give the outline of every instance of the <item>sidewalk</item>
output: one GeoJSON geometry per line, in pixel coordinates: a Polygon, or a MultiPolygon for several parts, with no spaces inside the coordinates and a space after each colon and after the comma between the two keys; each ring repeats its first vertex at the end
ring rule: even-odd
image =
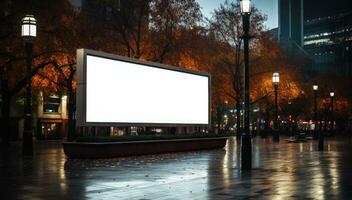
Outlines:
{"type": "Polygon", "coordinates": [[[3,199],[137,199],[249,199],[350,199],[352,195],[352,138],[330,138],[326,140],[324,152],[317,152],[317,141],[309,141],[305,143],[286,143],[282,137],[279,144],[273,144],[270,138],[264,139],[256,137],[253,141],[253,170],[241,172],[240,167],[240,148],[235,139],[230,139],[224,150],[215,150],[143,156],[126,158],[90,160],[68,160],[63,153],[59,142],[37,142],[34,158],[22,158],[19,144],[14,144],[11,150],[0,149],[0,183],[3,199]]]}

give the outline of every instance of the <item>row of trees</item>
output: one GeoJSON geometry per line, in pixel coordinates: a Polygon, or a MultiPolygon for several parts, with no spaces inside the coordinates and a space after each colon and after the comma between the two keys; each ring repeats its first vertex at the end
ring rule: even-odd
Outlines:
{"type": "MultiPolygon", "coordinates": [[[[194,0],[136,0],[132,1],[124,0],[103,0],[89,1],[79,9],[75,7],[67,0],[58,0],[54,2],[42,0],[6,0],[1,3],[2,12],[0,18],[1,27],[0,32],[0,38],[1,44],[0,59],[1,107],[2,126],[1,131],[2,142],[8,143],[9,139],[9,132],[10,104],[14,99],[22,97],[22,93],[25,86],[25,57],[23,45],[20,35],[20,20],[26,13],[33,13],[38,22],[38,36],[35,41],[34,52],[34,60],[32,68],[32,85],[35,91],[42,91],[46,94],[57,92],[63,92],[68,94],[69,128],[71,135],[74,130],[74,117],[76,68],[75,51],[79,48],[88,48],[140,59],[151,61],[208,72],[212,75],[212,114],[215,124],[222,121],[223,113],[221,106],[225,101],[237,110],[237,124],[240,124],[240,112],[242,104],[242,30],[242,19],[238,2],[226,2],[214,11],[212,18],[207,19],[203,17],[198,3],[194,0]]],[[[250,45],[251,49],[251,102],[253,106],[258,107],[263,115],[268,119],[273,108],[273,89],[271,81],[271,76],[274,71],[279,71],[281,76],[279,101],[283,109],[287,102],[299,102],[298,99],[308,99],[310,88],[309,76],[303,76],[303,68],[307,63],[307,58],[295,56],[283,52],[273,36],[265,30],[264,23],[267,17],[254,8],[251,18],[251,34],[253,38],[250,45]]],[[[304,113],[309,114],[308,104],[301,105],[297,103],[297,115],[304,113]]],[[[351,100],[346,97],[343,101],[348,104],[351,100]]]]}

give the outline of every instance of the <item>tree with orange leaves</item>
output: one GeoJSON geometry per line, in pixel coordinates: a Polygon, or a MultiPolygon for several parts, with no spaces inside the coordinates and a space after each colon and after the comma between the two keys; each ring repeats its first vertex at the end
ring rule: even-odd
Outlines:
{"type": "MultiPolygon", "coordinates": [[[[272,81],[272,76],[274,72],[278,72],[280,75],[280,80],[278,94],[278,102],[280,113],[290,112],[291,108],[296,105],[297,99],[305,98],[305,94],[301,82],[304,80],[299,76],[302,72],[303,67],[306,63],[305,59],[301,59],[298,63],[299,57],[288,54],[282,50],[279,43],[268,33],[262,32],[257,39],[254,50],[253,50],[251,66],[251,102],[259,107],[267,122],[266,126],[269,127],[270,118],[274,103],[274,89],[272,81]],[[292,59],[297,59],[294,63],[292,59]]],[[[300,112],[305,107],[301,107],[300,112]]]]}

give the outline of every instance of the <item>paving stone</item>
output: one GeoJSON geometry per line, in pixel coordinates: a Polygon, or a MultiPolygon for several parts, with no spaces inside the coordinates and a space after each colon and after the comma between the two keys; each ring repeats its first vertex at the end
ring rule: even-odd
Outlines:
{"type": "Polygon", "coordinates": [[[325,145],[326,151],[321,152],[317,151],[317,141],[308,141],[304,143],[286,143],[283,137],[279,143],[272,143],[271,139],[254,138],[253,143],[253,170],[243,172],[240,168],[241,159],[240,144],[233,138],[229,139],[226,147],[222,150],[214,150],[141,156],[109,159],[68,159],[64,154],[59,141],[50,142],[40,141],[35,142],[35,155],[31,157],[22,157],[20,143],[14,143],[11,148],[1,149],[0,158],[0,183],[2,199],[141,199],[159,199],[163,200],[172,199],[229,199],[350,199],[352,195],[352,137],[347,136],[343,137],[327,138],[325,145]]]}

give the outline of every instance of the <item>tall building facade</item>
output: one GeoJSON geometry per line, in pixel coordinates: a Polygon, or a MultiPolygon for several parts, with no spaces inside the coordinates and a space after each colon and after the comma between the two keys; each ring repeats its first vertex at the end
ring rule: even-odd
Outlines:
{"type": "Polygon", "coordinates": [[[279,0],[279,40],[283,47],[289,50],[299,50],[305,54],[312,60],[311,66],[311,70],[332,72],[344,75],[352,75],[352,53],[352,0],[336,0],[332,1],[328,0],[279,0]]]}
{"type": "Polygon", "coordinates": [[[278,4],[279,10],[279,32],[278,36],[280,42],[284,48],[294,50],[300,50],[303,44],[303,10],[304,6],[303,4],[303,0],[279,0],[278,4]]]}

